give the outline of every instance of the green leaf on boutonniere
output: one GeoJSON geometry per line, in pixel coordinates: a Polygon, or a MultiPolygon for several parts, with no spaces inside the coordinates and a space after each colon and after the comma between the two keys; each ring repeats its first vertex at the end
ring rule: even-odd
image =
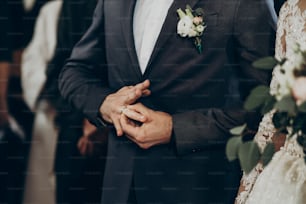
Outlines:
{"type": "Polygon", "coordinates": [[[204,16],[204,10],[201,8],[196,8],[198,9],[194,9],[196,10],[194,11],[197,17],[198,16],[204,16]]]}
{"type": "Polygon", "coordinates": [[[271,70],[279,63],[274,57],[264,57],[266,58],[262,58],[257,60],[252,63],[253,67],[260,69],[271,70]]]}
{"type": "Polygon", "coordinates": [[[230,138],[226,145],[226,155],[228,160],[231,161],[236,160],[238,157],[238,152],[239,148],[242,143],[242,141],[241,137],[237,136],[230,138]]]}
{"type": "Polygon", "coordinates": [[[267,143],[267,144],[263,152],[261,159],[263,163],[263,166],[266,166],[271,160],[275,152],[275,148],[273,143],[267,143]]]}
{"type": "Polygon", "coordinates": [[[249,141],[251,142],[242,143],[244,144],[240,145],[238,152],[238,156],[240,161],[240,164],[243,170],[247,173],[248,173],[256,166],[259,161],[261,156],[260,151],[258,145],[253,141],[249,141]]]}
{"type": "Polygon", "coordinates": [[[193,10],[189,4],[186,5],[186,10],[188,10],[192,12],[193,10]]]}
{"type": "Polygon", "coordinates": [[[261,106],[266,100],[270,95],[269,94],[269,87],[265,86],[262,85],[257,87],[252,90],[250,95],[248,96],[244,105],[244,108],[247,110],[253,110],[261,106]]]}

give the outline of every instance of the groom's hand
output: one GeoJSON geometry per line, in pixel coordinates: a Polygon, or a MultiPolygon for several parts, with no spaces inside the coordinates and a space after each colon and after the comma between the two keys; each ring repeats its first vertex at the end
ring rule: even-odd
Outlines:
{"type": "MultiPolygon", "coordinates": [[[[125,111],[127,111],[127,106],[132,104],[134,103],[141,97],[150,95],[150,90],[148,89],[150,85],[150,84],[149,80],[145,80],[144,82],[137,84],[134,86],[126,86],[122,88],[115,93],[108,95],[105,99],[100,108],[100,112],[104,120],[108,122],[113,124],[116,130],[118,136],[122,136],[123,134],[122,128],[120,122],[120,118],[121,114],[125,111]]],[[[128,110],[129,114],[134,118],[135,118],[139,121],[144,122],[146,119],[146,117],[142,115],[138,112],[133,112],[135,111],[128,110]]]]}
{"type": "Polygon", "coordinates": [[[139,103],[127,106],[127,110],[121,115],[120,122],[124,132],[128,138],[134,142],[143,149],[147,149],[153,146],[161,144],[165,144],[169,143],[171,138],[173,125],[172,124],[172,117],[168,114],[164,112],[156,111],[150,109],[139,103]],[[142,115],[146,117],[146,119],[144,122],[139,120],[131,114],[129,114],[133,112],[137,112],[142,115]]]}

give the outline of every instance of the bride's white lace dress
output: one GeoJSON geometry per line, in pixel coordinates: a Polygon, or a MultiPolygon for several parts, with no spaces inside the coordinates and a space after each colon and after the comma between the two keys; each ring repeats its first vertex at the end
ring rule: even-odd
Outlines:
{"type": "MultiPolygon", "coordinates": [[[[306,167],[304,159],[304,154],[302,148],[296,143],[296,137],[293,137],[286,140],[285,144],[280,151],[275,154],[272,160],[264,170],[259,163],[252,172],[242,177],[242,185],[244,186],[244,190],[240,192],[236,199],[236,204],[306,204],[306,167]]],[[[306,19],[305,0],[288,0],[281,9],[278,24],[278,29],[277,31],[275,57],[279,59],[286,57],[290,58],[293,53],[292,46],[295,43],[299,43],[303,49],[306,49],[306,19]]],[[[272,123],[272,111],[264,116],[261,123],[255,138],[261,149],[263,149],[268,141],[271,141],[272,135],[276,132],[272,123]]],[[[271,93],[275,92],[278,83],[279,75],[279,71],[276,67],[273,72],[273,76],[271,84],[271,93]]]]}

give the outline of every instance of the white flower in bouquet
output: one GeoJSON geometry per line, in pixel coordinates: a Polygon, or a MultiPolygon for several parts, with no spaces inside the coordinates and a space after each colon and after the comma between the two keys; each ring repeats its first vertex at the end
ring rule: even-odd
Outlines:
{"type": "MultiPolygon", "coordinates": [[[[297,88],[296,81],[297,79],[298,81],[299,76],[296,76],[296,72],[302,71],[303,70],[306,63],[306,60],[305,51],[303,52],[300,45],[299,44],[295,44],[293,43],[291,47],[294,53],[289,59],[285,59],[282,64],[280,63],[275,67],[276,75],[278,83],[278,88],[276,91],[275,96],[278,102],[279,101],[283,99],[283,98],[292,94],[293,89],[297,88]]],[[[301,81],[297,83],[301,85],[301,81]]]]}
{"type": "MultiPolygon", "coordinates": [[[[306,152],[306,44],[302,46],[293,44],[294,46],[288,46],[288,52],[292,51],[288,58],[277,60],[272,57],[268,57],[258,60],[253,63],[254,67],[259,69],[270,70],[274,68],[274,76],[278,83],[275,91],[271,92],[270,88],[266,86],[259,86],[253,89],[251,93],[248,97],[244,105],[245,109],[249,111],[259,110],[263,115],[273,110],[272,122],[277,132],[281,132],[287,134],[289,138],[296,134],[297,141],[302,147],[304,152],[306,152]]],[[[274,151],[274,145],[271,143],[267,144],[263,152],[261,152],[256,142],[252,140],[256,132],[249,129],[246,124],[232,129],[231,133],[240,137],[232,137],[227,144],[226,150],[227,156],[230,161],[238,158],[243,169],[247,173],[251,171],[260,160],[263,165],[267,165],[272,158],[274,151]],[[252,136],[250,141],[250,136],[252,136]]],[[[304,158],[306,163],[306,155],[304,158]]]]}
{"type": "Polygon", "coordinates": [[[303,69],[302,65],[305,65],[306,61],[305,50],[306,52],[306,46],[303,47],[299,44],[293,43],[293,45],[291,46],[294,53],[288,61],[292,62],[291,63],[292,69],[296,69],[299,70],[303,69]]]}
{"type": "Polygon", "coordinates": [[[275,67],[276,71],[278,71],[277,75],[278,87],[276,91],[275,96],[277,100],[278,101],[291,94],[291,87],[293,86],[295,79],[294,73],[293,72],[294,68],[294,64],[293,61],[287,60],[286,60],[283,65],[277,65],[277,67],[275,67]]]}

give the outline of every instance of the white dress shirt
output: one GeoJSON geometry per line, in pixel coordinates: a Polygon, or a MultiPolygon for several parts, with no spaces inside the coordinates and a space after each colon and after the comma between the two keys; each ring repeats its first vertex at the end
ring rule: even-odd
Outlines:
{"type": "Polygon", "coordinates": [[[173,0],[137,0],[134,15],[133,23],[134,39],[136,51],[139,63],[142,73],[144,73],[146,69],[148,62],[150,58],[159,35],[166,17],[169,9],[173,2],[173,0]]]}

